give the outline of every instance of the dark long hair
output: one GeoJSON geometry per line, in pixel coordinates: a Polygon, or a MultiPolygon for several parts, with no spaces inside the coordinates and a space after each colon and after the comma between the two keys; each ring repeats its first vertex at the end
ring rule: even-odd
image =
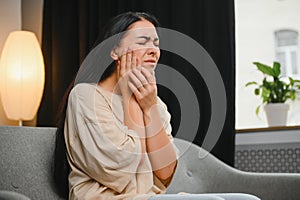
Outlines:
{"type": "MultiPolygon", "coordinates": [[[[60,196],[64,198],[68,198],[69,191],[68,182],[68,178],[70,171],[70,167],[67,158],[67,154],[65,141],[64,136],[64,124],[66,115],[67,103],[69,94],[75,84],[73,80],[65,93],[63,98],[58,111],[57,120],[56,143],[55,147],[54,158],[53,171],[54,181],[57,192],[60,196]]],[[[110,20],[108,24],[104,28],[102,33],[100,33],[93,47],[94,48],[103,41],[110,37],[120,33],[124,33],[129,27],[133,23],[144,19],[152,23],[156,27],[160,26],[156,18],[150,14],[141,12],[126,12],[119,15],[110,20]]],[[[114,72],[116,64],[113,61],[107,68],[100,79],[100,82],[108,77],[114,72]]],[[[121,41],[116,41],[116,45],[121,41]]]]}

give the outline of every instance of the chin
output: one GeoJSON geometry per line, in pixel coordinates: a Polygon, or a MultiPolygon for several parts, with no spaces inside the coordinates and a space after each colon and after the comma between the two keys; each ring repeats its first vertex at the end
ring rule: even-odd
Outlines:
{"type": "Polygon", "coordinates": [[[156,66],[156,63],[155,65],[153,64],[145,64],[142,66],[150,72],[153,72],[155,70],[156,66]]]}

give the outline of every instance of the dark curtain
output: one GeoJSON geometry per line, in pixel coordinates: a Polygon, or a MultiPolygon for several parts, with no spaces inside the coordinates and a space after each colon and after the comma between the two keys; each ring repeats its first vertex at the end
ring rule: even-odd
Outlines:
{"type": "MultiPolygon", "coordinates": [[[[232,166],[234,161],[235,117],[235,56],[234,13],[234,0],[190,0],[186,1],[174,0],[150,0],[152,1],[141,0],[44,0],[43,38],[42,49],[44,54],[46,69],[46,77],[45,92],[38,115],[38,126],[55,126],[55,119],[58,107],[65,92],[69,84],[74,78],[81,63],[93,45],[96,38],[101,29],[108,19],[116,15],[125,11],[140,11],[149,12],[155,15],[158,19],[163,27],[179,31],[189,36],[201,44],[210,55],[216,64],[222,76],[225,86],[227,98],[227,108],[226,119],[222,133],[217,143],[211,152],[222,160],[232,166]]],[[[201,76],[193,72],[186,61],[167,52],[163,52],[159,62],[173,67],[183,74],[193,87],[197,95],[199,103],[201,117],[199,121],[199,126],[197,134],[193,142],[201,146],[210,121],[211,112],[210,108],[211,104],[208,90],[201,76]]],[[[173,134],[176,135],[180,122],[180,115],[179,102],[171,91],[164,87],[159,86],[159,95],[166,102],[172,116],[172,120],[173,134]]]]}

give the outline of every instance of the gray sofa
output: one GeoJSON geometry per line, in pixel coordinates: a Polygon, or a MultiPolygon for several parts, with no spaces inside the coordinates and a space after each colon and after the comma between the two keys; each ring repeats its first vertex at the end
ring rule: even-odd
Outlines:
{"type": "MultiPolygon", "coordinates": [[[[168,189],[167,193],[177,193],[182,191],[192,193],[225,193],[229,192],[253,194],[264,200],[300,200],[300,174],[277,174],[255,173],[242,172],[227,165],[222,162],[215,157],[199,147],[180,139],[175,139],[175,143],[182,153],[178,163],[178,167],[172,183],[168,189]]],[[[22,194],[33,200],[55,200],[60,199],[55,192],[51,175],[51,168],[55,137],[56,128],[18,127],[0,126],[0,173],[1,177],[0,182],[0,199],[4,199],[12,193],[16,191],[15,199],[21,199],[22,194]]]]}

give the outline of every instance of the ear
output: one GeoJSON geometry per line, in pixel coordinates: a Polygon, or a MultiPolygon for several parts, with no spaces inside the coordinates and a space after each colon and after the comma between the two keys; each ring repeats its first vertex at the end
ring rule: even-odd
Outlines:
{"type": "Polygon", "coordinates": [[[111,58],[114,60],[118,60],[119,58],[118,53],[117,55],[116,49],[113,49],[110,53],[111,58]]]}

